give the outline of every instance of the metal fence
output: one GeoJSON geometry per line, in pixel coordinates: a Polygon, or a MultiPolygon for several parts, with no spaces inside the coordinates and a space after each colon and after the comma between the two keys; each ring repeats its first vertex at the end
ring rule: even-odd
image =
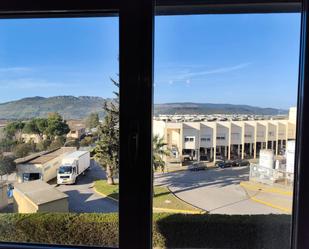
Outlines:
{"type": "Polygon", "coordinates": [[[251,164],[250,167],[250,174],[249,176],[250,180],[267,184],[273,184],[275,183],[287,185],[292,185],[294,180],[294,174],[280,169],[274,169],[261,166],[257,164],[251,164]]]}

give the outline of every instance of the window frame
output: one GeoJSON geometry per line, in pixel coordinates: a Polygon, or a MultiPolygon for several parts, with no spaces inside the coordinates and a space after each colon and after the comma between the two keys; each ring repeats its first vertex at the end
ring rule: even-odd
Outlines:
{"type": "MultiPolygon", "coordinates": [[[[309,248],[309,238],[306,233],[309,229],[309,225],[305,223],[309,218],[309,198],[306,198],[306,193],[309,188],[309,182],[305,180],[309,175],[309,168],[298,166],[309,164],[309,159],[306,158],[306,149],[309,145],[309,130],[305,128],[309,126],[309,99],[309,67],[309,57],[307,45],[309,41],[308,22],[308,0],[175,0],[157,0],[155,9],[154,0],[73,0],[59,1],[47,0],[43,1],[37,0],[1,0],[0,5],[0,18],[42,18],[65,17],[119,16],[120,50],[120,79],[121,83],[120,92],[120,163],[119,244],[119,248],[152,248],[152,169],[151,160],[153,85],[153,76],[154,18],[155,14],[160,15],[244,13],[277,13],[302,12],[299,82],[298,92],[295,167],[294,195],[292,223],[291,247],[296,249],[309,248]]],[[[86,248],[82,246],[49,245],[16,243],[0,243],[0,248],[86,248]]]]}

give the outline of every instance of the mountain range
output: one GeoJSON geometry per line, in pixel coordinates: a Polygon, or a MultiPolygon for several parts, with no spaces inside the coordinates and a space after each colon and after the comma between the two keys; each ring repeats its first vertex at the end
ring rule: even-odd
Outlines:
{"type": "MultiPolygon", "coordinates": [[[[46,117],[51,112],[58,112],[66,119],[82,119],[88,116],[92,112],[98,112],[102,118],[104,115],[103,105],[106,101],[110,103],[114,99],[105,99],[100,97],[86,96],[74,97],[76,96],[55,96],[53,97],[33,97],[25,98],[0,104],[0,119],[29,119],[35,117],[46,117]]],[[[286,114],[287,110],[271,108],[263,108],[246,105],[220,104],[202,103],[189,103],[178,103],[156,104],[154,106],[154,115],[163,114],[240,114],[272,115],[282,114],[286,114]]]]}
{"type": "Polygon", "coordinates": [[[246,105],[224,104],[202,103],[194,103],[187,102],[183,103],[178,103],[156,104],[154,109],[155,115],[160,114],[245,114],[266,115],[270,115],[287,114],[288,112],[287,110],[272,108],[264,108],[246,105]]]}

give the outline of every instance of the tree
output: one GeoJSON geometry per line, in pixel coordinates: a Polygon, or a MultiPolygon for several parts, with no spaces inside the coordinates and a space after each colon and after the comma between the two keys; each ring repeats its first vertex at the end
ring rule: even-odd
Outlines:
{"type": "Polygon", "coordinates": [[[114,174],[118,171],[119,153],[119,132],[118,117],[110,110],[108,108],[105,103],[104,108],[106,112],[106,116],[105,116],[103,124],[99,128],[99,141],[97,141],[96,146],[93,151],[95,160],[99,162],[103,166],[106,171],[107,179],[107,184],[114,184],[114,174]]]}
{"type": "Polygon", "coordinates": [[[14,158],[10,157],[3,156],[3,154],[0,154],[0,174],[1,176],[4,175],[13,173],[16,169],[16,165],[14,161],[14,158]]]}
{"type": "Polygon", "coordinates": [[[154,135],[153,138],[153,164],[154,170],[157,170],[159,167],[163,173],[164,172],[165,164],[164,159],[163,161],[163,156],[167,156],[170,155],[170,151],[166,148],[166,143],[164,142],[162,137],[159,137],[159,135],[154,135]]]}
{"type": "Polygon", "coordinates": [[[38,134],[42,137],[45,133],[48,126],[48,120],[45,118],[35,118],[25,123],[25,124],[23,128],[23,132],[29,134],[38,134]]]}
{"type": "Polygon", "coordinates": [[[98,113],[92,113],[87,117],[86,122],[86,127],[90,129],[98,127],[99,123],[100,125],[99,121],[99,117],[98,113]]]}
{"type": "Polygon", "coordinates": [[[0,141],[0,152],[8,152],[12,151],[13,147],[18,143],[14,140],[9,138],[5,138],[1,140],[0,141]]]}
{"type": "Polygon", "coordinates": [[[79,148],[80,146],[80,144],[79,139],[70,139],[68,140],[64,143],[65,148],[66,147],[74,147],[79,148]]]}
{"type": "Polygon", "coordinates": [[[51,113],[48,115],[47,122],[47,126],[45,130],[46,135],[52,138],[54,138],[57,136],[61,136],[65,135],[70,131],[69,127],[66,122],[59,113],[51,113]]]}
{"type": "Polygon", "coordinates": [[[84,147],[89,146],[94,143],[94,138],[89,136],[87,136],[83,138],[80,142],[80,146],[84,147]]]}
{"type": "Polygon", "coordinates": [[[48,139],[45,139],[37,144],[36,145],[36,150],[39,151],[43,151],[47,150],[49,146],[50,146],[52,142],[51,140],[47,138],[48,139]]]}
{"type": "MultiPolygon", "coordinates": [[[[119,107],[118,101],[119,97],[118,93],[114,92],[116,96],[115,102],[105,102],[103,108],[105,111],[105,116],[103,122],[98,129],[98,134],[99,138],[93,151],[95,160],[100,163],[105,170],[106,171],[107,181],[108,184],[114,184],[114,175],[118,172],[119,162],[119,107]]],[[[119,88],[119,84],[113,80],[111,81],[119,88]]]]}
{"type": "Polygon", "coordinates": [[[16,135],[16,133],[21,133],[21,132],[24,127],[24,123],[20,121],[13,121],[15,122],[10,122],[4,129],[4,131],[6,138],[11,139],[13,139],[16,135]]]}
{"type": "Polygon", "coordinates": [[[27,143],[20,143],[22,144],[17,144],[13,150],[13,152],[15,156],[15,157],[20,158],[27,156],[33,149],[32,145],[27,143]]]}
{"type": "Polygon", "coordinates": [[[65,143],[65,138],[62,136],[57,136],[51,143],[48,148],[49,149],[51,150],[61,148],[65,143]]]}
{"type": "Polygon", "coordinates": [[[23,133],[30,134],[39,134],[39,131],[37,126],[36,121],[35,119],[31,119],[30,121],[26,122],[23,128],[23,133]]]}
{"type": "Polygon", "coordinates": [[[36,118],[35,121],[37,128],[38,134],[42,137],[44,136],[42,135],[46,133],[46,130],[48,126],[48,120],[45,118],[36,118]]]}

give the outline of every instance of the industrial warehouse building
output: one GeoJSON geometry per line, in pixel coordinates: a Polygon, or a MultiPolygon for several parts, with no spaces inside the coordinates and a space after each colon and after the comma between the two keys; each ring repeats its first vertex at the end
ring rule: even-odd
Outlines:
{"type": "Polygon", "coordinates": [[[36,155],[18,159],[15,161],[17,165],[17,178],[18,182],[30,181],[40,179],[47,182],[56,177],[57,173],[57,170],[60,166],[63,158],[74,151],[76,151],[76,147],[63,147],[56,150],[39,153],[36,155]]]}
{"type": "Polygon", "coordinates": [[[259,157],[259,153],[261,149],[269,149],[273,150],[276,156],[285,153],[288,140],[295,140],[296,122],[296,108],[290,108],[288,117],[283,119],[277,119],[238,121],[227,120],[223,121],[182,122],[177,122],[154,120],[154,134],[164,138],[168,148],[172,151],[171,156],[165,160],[185,161],[185,159],[197,161],[216,161],[217,157],[228,159],[255,159],[259,157]]]}
{"type": "Polygon", "coordinates": [[[19,183],[15,184],[13,193],[14,203],[14,212],[23,213],[50,212],[69,212],[68,196],[50,185],[46,183],[41,180],[36,180],[34,181],[19,183]]]}

